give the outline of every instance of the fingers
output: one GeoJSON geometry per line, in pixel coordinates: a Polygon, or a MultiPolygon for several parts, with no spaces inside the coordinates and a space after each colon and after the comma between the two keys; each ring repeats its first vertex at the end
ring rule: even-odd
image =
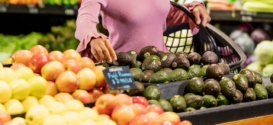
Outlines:
{"type": "Polygon", "coordinates": [[[193,12],[194,17],[195,15],[195,20],[198,25],[199,25],[201,21],[200,18],[200,14],[199,9],[194,9],[193,12]]]}
{"type": "Polygon", "coordinates": [[[112,61],[112,59],[109,53],[108,47],[107,49],[105,42],[106,44],[106,40],[105,39],[103,43],[102,41],[99,45],[102,51],[102,53],[103,53],[105,58],[103,59],[106,59],[110,64],[112,61]]]}
{"type": "Polygon", "coordinates": [[[205,25],[211,21],[211,19],[207,12],[205,12],[201,14],[202,21],[202,25],[205,26],[207,26],[205,25]]]}
{"type": "Polygon", "coordinates": [[[116,54],[111,44],[108,39],[106,39],[105,46],[107,47],[111,57],[112,57],[113,60],[117,60],[116,54]]]}
{"type": "Polygon", "coordinates": [[[101,62],[101,59],[96,50],[92,49],[91,48],[91,53],[94,55],[95,59],[99,62],[101,62]]]}

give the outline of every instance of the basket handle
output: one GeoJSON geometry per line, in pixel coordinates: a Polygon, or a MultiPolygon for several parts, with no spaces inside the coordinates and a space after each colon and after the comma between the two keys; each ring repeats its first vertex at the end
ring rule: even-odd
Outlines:
{"type": "Polygon", "coordinates": [[[203,31],[206,36],[208,37],[209,41],[213,46],[214,51],[217,55],[218,57],[218,61],[220,61],[220,56],[218,50],[218,48],[214,39],[212,35],[208,31],[202,24],[203,23],[198,24],[200,25],[196,24],[194,15],[189,11],[189,9],[182,5],[180,5],[176,3],[171,1],[171,4],[181,10],[190,17],[195,24],[198,25],[199,29],[199,30],[203,31]]]}

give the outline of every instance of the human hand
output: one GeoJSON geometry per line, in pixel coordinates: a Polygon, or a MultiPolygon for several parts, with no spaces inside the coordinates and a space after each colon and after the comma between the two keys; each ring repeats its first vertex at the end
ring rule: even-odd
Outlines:
{"type": "Polygon", "coordinates": [[[196,6],[195,6],[192,11],[193,15],[195,16],[195,20],[198,25],[201,23],[201,19],[202,21],[202,25],[204,26],[211,21],[211,18],[207,12],[205,6],[201,4],[200,4],[196,6]]]}
{"type": "Polygon", "coordinates": [[[94,56],[96,60],[102,63],[105,63],[107,61],[110,63],[112,63],[112,58],[113,60],[117,60],[117,58],[115,52],[108,39],[96,38],[97,39],[92,39],[90,43],[91,48],[91,52],[94,56]]]}

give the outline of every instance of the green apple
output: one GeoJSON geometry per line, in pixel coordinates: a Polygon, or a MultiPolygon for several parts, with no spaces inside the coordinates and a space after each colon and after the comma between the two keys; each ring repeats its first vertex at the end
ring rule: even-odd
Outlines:
{"type": "Polygon", "coordinates": [[[73,100],[66,102],[65,105],[67,111],[74,111],[79,113],[79,112],[83,111],[85,107],[84,107],[83,103],[77,100],[73,100]]]}
{"type": "Polygon", "coordinates": [[[9,85],[12,91],[12,96],[11,98],[19,100],[22,100],[29,96],[31,88],[30,84],[25,80],[20,78],[19,78],[12,80],[9,84],[9,85]]]}
{"type": "Polygon", "coordinates": [[[21,124],[19,125],[27,125],[27,123],[25,119],[20,117],[16,117],[12,119],[12,121],[16,121],[17,122],[21,124]]]}
{"type": "Polygon", "coordinates": [[[56,101],[52,96],[48,95],[44,95],[43,97],[39,99],[39,104],[44,105],[46,107],[50,104],[56,102],[56,101]]]}
{"type": "Polygon", "coordinates": [[[81,125],[97,125],[97,123],[95,121],[91,120],[88,120],[84,121],[78,124],[81,125]]]}
{"type": "Polygon", "coordinates": [[[30,78],[34,77],[34,72],[28,67],[21,67],[23,68],[18,68],[15,72],[18,78],[21,78],[26,80],[27,82],[30,78]]]}
{"type": "Polygon", "coordinates": [[[0,96],[1,94],[0,99],[0,103],[3,103],[7,101],[11,98],[12,94],[11,89],[7,82],[3,81],[0,81],[0,96]]]}
{"type": "Polygon", "coordinates": [[[33,96],[30,96],[28,97],[22,101],[22,105],[24,106],[24,111],[27,112],[30,108],[35,106],[38,105],[39,105],[37,98],[33,96]]]}
{"type": "Polygon", "coordinates": [[[37,77],[33,77],[28,80],[28,82],[31,86],[31,90],[30,95],[31,95],[37,98],[40,98],[46,94],[47,84],[47,82],[43,77],[39,76],[35,76],[37,77]]]}
{"type": "Polygon", "coordinates": [[[66,124],[77,124],[81,122],[79,116],[79,114],[78,113],[73,111],[70,111],[63,114],[64,121],[65,119],[66,124]]]}
{"type": "Polygon", "coordinates": [[[90,120],[94,120],[98,119],[99,114],[98,113],[98,112],[90,108],[87,108],[87,106],[84,110],[79,113],[81,121],[90,120]]]}
{"type": "Polygon", "coordinates": [[[0,111],[6,111],[5,107],[0,103],[0,111]]]}
{"type": "Polygon", "coordinates": [[[59,102],[54,102],[50,104],[47,108],[49,110],[50,114],[56,114],[63,115],[66,111],[65,105],[63,103],[59,102]]]}
{"type": "Polygon", "coordinates": [[[23,106],[18,100],[14,99],[11,99],[4,104],[4,105],[7,112],[8,113],[11,115],[19,114],[24,112],[24,107],[23,106]]]}
{"type": "Polygon", "coordinates": [[[10,68],[3,68],[1,69],[0,70],[0,81],[4,81],[8,83],[12,81],[13,79],[17,78],[17,76],[14,70],[10,68]]]}
{"type": "Polygon", "coordinates": [[[29,125],[42,125],[45,118],[49,116],[50,114],[46,107],[42,105],[37,105],[35,106],[30,108],[28,112],[26,113],[25,118],[28,124],[29,125]]]}
{"type": "Polygon", "coordinates": [[[43,122],[43,125],[66,125],[66,123],[61,115],[58,115],[54,114],[56,115],[51,115],[45,118],[43,122]]]}

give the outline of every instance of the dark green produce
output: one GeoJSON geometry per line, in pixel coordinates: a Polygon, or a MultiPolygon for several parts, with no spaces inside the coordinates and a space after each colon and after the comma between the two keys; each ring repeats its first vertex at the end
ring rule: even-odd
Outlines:
{"type": "Polygon", "coordinates": [[[147,57],[144,59],[149,59],[150,58],[155,59],[159,61],[160,61],[160,58],[156,55],[151,55],[147,57]]]}
{"type": "Polygon", "coordinates": [[[235,97],[236,91],[236,86],[234,82],[230,79],[226,77],[223,77],[221,81],[220,82],[221,92],[222,90],[223,95],[227,96],[226,97],[231,99],[235,97]]]}
{"type": "Polygon", "coordinates": [[[128,95],[131,96],[142,96],[143,91],[144,93],[145,88],[143,84],[137,81],[134,81],[135,85],[136,85],[137,89],[132,89],[128,90],[128,95]]]}
{"type": "Polygon", "coordinates": [[[183,97],[179,95],[174,95],[176,96],[173,96],[170,100],[171,105],[173,106],[173,110],[176,112],[182,112],[186,109],[187,105],[185,100],[184,97],[183,97]]]}
{"type": "Polygon", "coordinates": [[[252,88],[255,88],[255,86],[257,82],[255,77],[254,72],[248,69],[245,69],[241,70],[239,74],[241,74],[245,75],[248,81],[248,86],[252,88]]]}
{"type": "Polygon", "coordinates": [[[254,71],[253,72],[255,76],[256,82],[256,83],[260,84],[264,83],[263,82],[262,76],[258,73],[254,71]]]}
{"type": "Polygon", "coordinates": [[[202,76],[206,76],[206,71],[209,66],[210,65],[205,65],[201,68],[201,72],[202,76]]]}
{"type": "Polygon", "coordinates": [[[187,58],[188,57],[188,53],[181,51],[182,52],[178,52],[174,55],[179,56],[183,56],[187,58]]]}
{"type": "Polygon", "coordinates": [[[206,107],[202,106],[200,109],[200,110],[207,109],[206,107]]]}
{"type": "Polygon", "coordinates": [[[255,101],[256,99],[256,94],[254,90],[252,89],[254,88],[248,88],[245,93],[244,96],[244,101],[255,101]]]}
{"type": "Polygon", "coordinates": [[[214,79],[207,79],[204,84],[205,84],[204,87],[203,91],[205,94],[206,95],[211,95],[218,96],[220,94],[221,90],[221,88],[218,81],[214,79]]]}
{"type": "Polygon", "coordinates": [[[188,75],[187,71],[181,68],[178,68],[174,70],[170,73],[170,80],[173,81],[180,81],[187,80],[188,79],[188,75]]]}
{"type": "Polygon", "coordinates": [[[201,58],[202,58],[201,55],[195,52],[192,52],[188,55],[188,59],[191,65],[194,64],[200,64],[201,58]]]}
{"type": "Polygon", "coordinates": [[[273,83],[271,83],[267,85],[266,88],[266,89],[268,93],[269,98],[272,98],[273,96],[273,83]]]}
{"type": "Polygon", "coordinates": [[[217,101],[215,97],[211,95],[207,95],[203,96],[203,102],[204,100],[203,106],[208,108],[212,107],[216,107],[217,105],[217,101]]]}
{"type": "Polygon", "coordinates": [[[159,88],[156,86],[150,86],[146,87],[146,88],[143,93],[144,97],[148,100],[159,100],[160,96],[161,96],[161,92],[159,88]]]}
{"type": "Polygon", "coordinates": [[[193,95],[196,95],[192,93],[188,93],[184,95],[185,100],[186,99],[193,95]]]}
{"type": "Polygon", "coordinates": [[[268,97],[268,93],[266,89],[261,85],[260,84],[256,84],[255,88],[254,89],[254,90],[256,94],[257,99],[267,99],[268,97]]]}
{"type": "Polygon", "coordinates": [[[172,73],[170,72],[174,71],[170,68],[164,68],[159,71],[164,71],[168,73],[172,73]]]}
{"type": "Polygon", "coordinates": [[[129,65],[130,66],[131,65],[133,61],[133,57],[129,54],[125,52],[119,52],[115,55],[117,55],[117,61],[120,67],[121,66],[128,66],[129,65]]]}
{"type": "Polygon", "coordinates": [[[149,82],[150,83],[166,83],[170,82],[170,76],[167,72],[163,71],[159,71],[155,73],[154,73],[151,78],[149,82]]]}
{"type": "Polygon", "coordinates": [[[194,77],[202,77],[203,74],[202,73],[200,67],[200,65],[195,65],[195,64],[191,66],[190,66],[188,70],[188,75],[189,79],[192,79],[194,77]]]}
{"type": "Polygon", "coordinates": [[[223,62],[219,63],[218,63],[222,68],[224,71],[224,75],[228,75],[230,72],[230,68],[227,63],[223,62]]]}
{"type": "Polygon", "coordinates": [[[217,104],[220,105],[228,105],[229,103],[228,99],[225,99],[227,98],[223,95],[218,95],[217,98],[217,104]]]}
{"type": "Polygon", "coordinates": [[[131,55],[133,58],[133,62],[136,62],[137,60],[138,53],[135,51],[131,50],[131,51],[126,52],[131,55]]]}
{"type": "Polygon", "coordinates": [[[189,112],[197,110],[196,109],[191,107],[187,107],[189,108],[185,109],[185,112],[189,112]]]}
{"type": "Polygon", "coordinates": [[[190,66],[190,62],[189,61],[186,57],[182,56],[176,56],[173,60],[171,66],[172,64],[172,68],[182,68],[186,70],[188,70],[190,66]]]}
{"type": "Polygon", "coordinates": [[[148,100],[148,104],[150,105],[154,104],[160,106],[162,109],[162,105],[156,100],[148,100]]]}
{"type": "Polygon", "coordinates": [[[175,54],[171,53],[164,53],[166,54],[161,54],[160,57],[161,61],[160,59],[161,63],[162,68],[169,68],[171,65],[173,61],[176,57],[175,54]]]}
{"type": "Polygon", "coordinates": [[[162,107],[162,109],[166,112],[172,112],[173,110],[173,108],[170,102],[164,99],[160,99],[159,102],[162,107]]]}
{"type": "Polygon", "coordinates": [[[203,90],[204,86],[204,83],[202,79],[197,77],[192,78],[191,81],[190,79],[188,84],[187,87],[188,92],[196,94],[201,94],[203,90]]]}
{"type": "Polygon", "coordinates": [[[141,68],[142,64],[140,61],[135,61],[131,64],[131,68],[141,68]]]}
{"type": "Polygon", "coordinates": [[[197,109],[201,108],[203,104],[203,100],[202,96],[197,95],[193,95],[191,96],[186,99],[187,107],[191,107],[197,109]]]}
{"type": "Polygon", "coordinates": [[[141,82],[145,82],[148,83],[154,73],[154,71],[152,70],[145,70],[147,71],[143,71],[139,77],[139,81],[141,82]]]}
{"type": "Polygon", "coordinates": [[[131,68],[130,71],[135,81],[138,81],[140,76],[142,72],[142,70],[138,68],[131,68]]]}
{"type": "Polygon", "coordinates": [[[142,65],[142,69],[143,71],[148,70],[153,70],[155,72],[159,71],[160,69],[161,71],[161,62],[156,59],[148,58],[149,59],[145,59],[142,65]]]}
{"type": "Polygon", "coordinates": [[[244,75],[240,74],[235,74],[237,75],[234,75],[232,80],[235,82],[236,88],[243,92],[245,92],[248,88],[248,81],[246,77],[244,75]]]}
{"type": "Polygon", "coordinates": [[[213,78],[217,80],[221,80],[221,79],[224,75],[224,70],[219,66],[221,65],[216,64],[212,64],[207,68],[206,72],[206,76],[209,78],[213,78]]]}
{"type": "Polygon", "coordinates": [[[232,101],[235,103],[241,103],[243,100],[243,95],[240,90],[236,90],[236,92],[235,96],[234,96],[232,101]]]}
{"type": "Polygon", "coordinates": [[[147,57],[151,55],[158,55],[158,49],[154,46],[147,46],[143,48],[142,48],[140,52],[139,51],[139,55],[140,61],[142,61],[147,57]]]}
{"type": "Polygon", "coordinates": [[[211,64],[217,64],[218,62],[218,57],[214,52],[210,51],[206,51],[202,56],[201,61],[204,65],[211,64]]]}

